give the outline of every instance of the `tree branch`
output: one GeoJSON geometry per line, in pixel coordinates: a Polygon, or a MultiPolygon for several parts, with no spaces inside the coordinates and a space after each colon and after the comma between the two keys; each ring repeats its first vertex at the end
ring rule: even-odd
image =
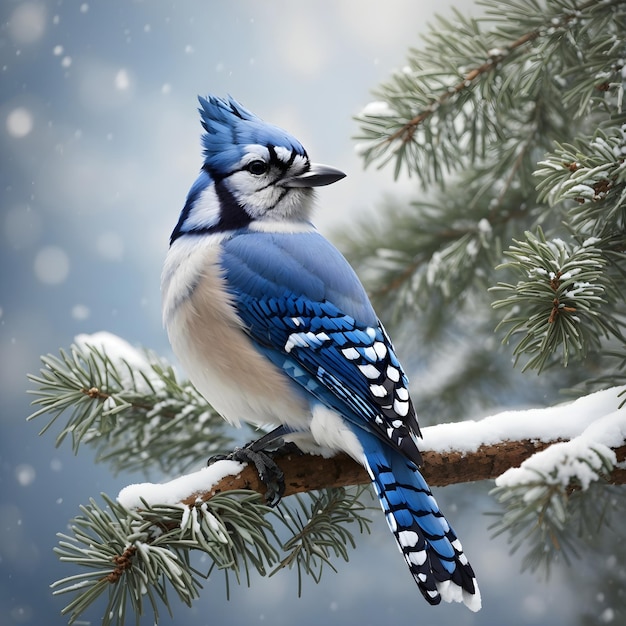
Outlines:
{"type": "MultiPolygon", "coordinates": [[[[454,451],[443,452],[427,451],[422,452],[424,462],[421,472],[432,487],[496,478],[510,468],[519,466],[524,460],[555,443],[525,439],[518,441],[507,441],[491,445],[482,445],[475,452],[465,453],[454,451]]],[[[344,453],[331,458],[311,455],[288,454],[276,459],[285,476],[286,495],[326,488],[370,483],[370,479],[364,468],[344,453]]],[[[240,489],[249,489],[264,494],[265,488],[253,467],[247,466],[238,474],[224,477],[208,491],[191,495],[182,502],[190,506],[199,499],[206,500],[219,493],[240,489]]],[[[615,468],[608,479],[611,484],[626,484],[626,469],[615,468]]],[[[614,449],[618,462],[626,461],[626,444],[614,449]]]]}
{"type": "MultiPolygon", "coordinates": [[[[412,140],[417,127],[421,124],[450,99],[463,91],[469,89],[476,80],[484,74],[494,71],[500,63],[517,50],[541,36],[544,32],[548,32],[548,27],[544,26],[533,31],[525,33],[512,42],[493,49],[488,59],[480,65],[468,71],[462,79],[453,86],[445,90],[439,97],[433,98],[427,107],[400,127],[397,131],[384,139],[381,144],[391,144],[399,139],[403,144],[412,140]]],[[[576,18],[580,12],[595,5],[598,0],[589,0],[578,7],[576,11],[565,13],[555,22],[551,22],[551,28],[565,27],[568,23],[576,18]]]]}
{"type": "MultiPolygon", "coordinates": [[[[607,389],[584,396],[572,402],[551,407],[499,413],[479,420],[442,424],[422,429],[424,442],[422,474],[433,487],[496,478],[511,468],[517,467],[532,456],[555,444],[579,441],[585,446],[598,446],[606,452],[613,449],[616,464],[608,479],[613,484],[626,484],[626,468],[622,467],[626,457],[626,413],[621,401],[626,394],[626,386],[607,389]]],[[[218,461],[209,467],[162,484],[143,483],[124,487],[117,500],[128,508],[141,508],[146,504],[185,504],[189,506],[223,492],[246,489],[265,494],[265,487],[261,482],[255,469],[234,461],[218,461]]],[[[290,453],[275,458],[285,477],[286,495],[332,487],[367,484],[370,480],[364,468],[347,455],[339,454],[331,458],[304,454],[290,453]]],[[[580,454],[580,446],[575,445],[560,453],[563,459],[580,454]]],[[[550,472],[554,458],[546,464],[538,458],[540,472],[550,472]]]]}

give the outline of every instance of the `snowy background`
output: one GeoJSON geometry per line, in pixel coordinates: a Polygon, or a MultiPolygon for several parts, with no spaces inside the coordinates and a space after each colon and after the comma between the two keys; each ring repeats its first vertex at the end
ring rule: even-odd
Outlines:
{"type": "MultiPolygon", "coordinates": [[[[52,435],[36,436],[43,423],[25,423],[30,410],[25,373],[39,370],[39,355],[68,347],[78,333],[106,330],[169,356],[169,347],[160,322],[159,275],[170,231],[201,163],[196,94],[231,94],[260,116],[289,130],[303,142],[313,159],[339,167],[349,174],[345,181],[321,191],[317,223],[329,236],[357,211],[369,211],[384,193],[409,194],[410,182],[394,183],[390,172],[363,171],[351,138],[358,129],[351,117],[373,98],[370,92],[395,69],[402,67],[408,46],[415,46],[435,10],[448,14],[449,0],[375,2],[358,0],[299,2],[144,2],[137,0],[18,2],[6,0],[0,5],[0,194],[0,625],[62,625],[63,598],[52,598],[49,583],[73,572],[58,562],[51,549],[80,504],[103,491],[114,496],[125,485],[145,478],[134,475],[112,476],[104,466],[94,466],[88,450],[75,458],[65,446],[55,451],[52,435]]],[[[573,624],[581,611],[603,612],[593,595],[576,588],[570,572],[556,568],[548,584],[537,575],[519,573],[519,557],[509,557],[505,539],[491,540],[487,512],[496,506],[485,496],[492,484],[437,490],[440,503],[455,525],[480,580],[485,609],[476,616],[460,606],[428,607],[418,594],[380,514],[375,512],[374,533],[360,539],[349,564],[338,563],[338,574],[328,571],[319,586],[308,582],[299,600],[293,572],[234,589],[228,602],[220,575],[207,582],[204,595],[191,610],[174,605],[175,620],[163,615],[162,624],[368,624],[472,625],[573,624]]],[[[463,11],[473,10],[465,0],[454,3],[463,11]]],[[[97,609],[87,617],[99,624],[97,609]]]]}

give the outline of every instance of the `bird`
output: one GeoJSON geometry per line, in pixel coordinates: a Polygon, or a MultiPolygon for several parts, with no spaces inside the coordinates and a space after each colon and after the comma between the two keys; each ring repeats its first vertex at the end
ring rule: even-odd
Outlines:
{"type": "Polygon", "coordinates": [[[346,176],[341,170],[312,162],[302,144],[288,132],[262,120],[230,96],[198,97],[202,134],[203,160],[199,175],[191,187],[170,238],[161,278],[163,321],[174,353],[198,391],[227,422],[238,427],[243,421],[261,428],[275,428],[266,439],[283,438],[303,451],[330,456],[342,451],[366,467],[397,545],[427,603],[461,602],[474,612],[481,608],[481,597],[475,575],[456,534],[440,510],[419,468],[423,462],[417,443],[422,436],[408,388],[408,381],[391,341],[353,268],[335,246],[318,232],[311,221],[317,187],[333,184],[346,176]]]}

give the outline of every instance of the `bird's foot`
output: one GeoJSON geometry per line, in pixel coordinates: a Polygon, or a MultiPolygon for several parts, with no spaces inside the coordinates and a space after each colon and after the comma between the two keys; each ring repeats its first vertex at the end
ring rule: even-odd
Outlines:
{"type": "Polygon", "coordinates": [[[285,489],[284,473],[273,459],[268,453],[261,450],[255,450],[252,443],[250,445],[235,449],[231,456],[232,460],[244,463],[253,464],[258,474],[260,481],[266,486],[265,500],[268,505],[272,507],[276,506],[280,501],[284,493],[285,489]]]}
{"type": "Polygon", "coordinates": [[[274,507],[279,503],[285,491],[284,473],[273,459],[273,455],[282,456],[288,454],[301,453],[295,444],[280,442],[280,445],[271,450],[265,451],[259,441],[251,442],[242,447],[237,447],[228,455],[215,455],[208,460],[208,465],[221,460],[232,460],[242,463],[254,465],[260,480],[266,487],[265,501],[269,506],[274,507]]]}

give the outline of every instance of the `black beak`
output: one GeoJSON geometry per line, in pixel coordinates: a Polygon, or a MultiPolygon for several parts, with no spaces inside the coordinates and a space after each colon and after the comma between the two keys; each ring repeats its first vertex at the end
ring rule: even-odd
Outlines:
{"type": "Polygon", "coordinates": [[[287,187],[298,187],[303,188],[310,187],[325,186],[338,181],[345,177],[345,173],[333,167],[319,164],[312,163],[309,170],[299,175],[283,179],[282,184],[287,187]]]}

